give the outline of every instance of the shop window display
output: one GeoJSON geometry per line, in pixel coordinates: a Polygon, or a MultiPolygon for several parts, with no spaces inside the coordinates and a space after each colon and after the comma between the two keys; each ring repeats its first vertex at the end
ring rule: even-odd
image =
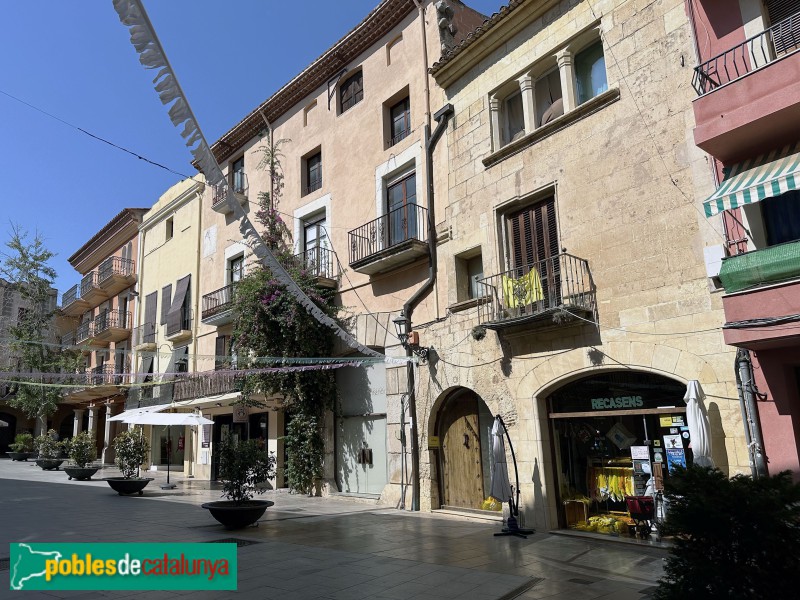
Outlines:
{"type": "Polygon", "coordinates": [[[685,385],[658,375],[630,372],[615,372],[595,375],[568,384],[550,396],[548,404],[553,443],[555,475],[559,491],[560,526],[582,531],[619,536],[648,535],[649,527],[639,511],[640,504],[630,498],[652,494],[663,487],[663,479],[677,466],[684,466],[692,459],[683,397],[685,385]]]}

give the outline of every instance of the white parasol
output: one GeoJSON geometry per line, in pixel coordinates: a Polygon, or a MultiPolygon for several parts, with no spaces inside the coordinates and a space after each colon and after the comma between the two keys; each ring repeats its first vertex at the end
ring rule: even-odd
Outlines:
{"type": "Polygon", "coordinates": [[[712,444],[708,414],[704,403],[705,395],[698,380],[689,380],[684,398],[687,406],[686,413],[695,466],[713,467],[712,450],[712,444]]]}

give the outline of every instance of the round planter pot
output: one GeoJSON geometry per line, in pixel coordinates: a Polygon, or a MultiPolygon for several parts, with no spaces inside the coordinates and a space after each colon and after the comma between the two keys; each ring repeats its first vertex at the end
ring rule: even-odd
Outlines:
{"type": "Polygon", "coordinates": [[[37,466],[38,466],[44,470],[59,470],[60,465],[65,461],[62,459],[38,458],[36,461],[37,466]]]}
{"type": "Polygon", "coordinates": [[[74,479],[79,480],[88,480],[98,471],[98,467],[88,467],[66,466],[63,470],[68,476],[70,480],[74,479]]]}
{"type": "Polygon", "coordinates": [[[257,522],[269,506],[273,506],[274,502],[261,500],[249,500],[240,505],[236,505],[231,501],[220,501],[205,503],[200,506],[210,511],[211,515],[227,529],[231,530],[240,529],[257,522]]]}
{"type": "Polygon", "coordinates": [[[27,461],[31,453],[25,452],[8,452],[8,456],[10,457],[12,461],[27,461]]]}
{"type": "Polygon", "coordinates": [[[143,490],[153,478],[140,478],[128,479],[121,477],[103,478],[109,485],[109,486],[120,495],[128,495],[138,493],[139,496],[143,495],[143,490]]]}

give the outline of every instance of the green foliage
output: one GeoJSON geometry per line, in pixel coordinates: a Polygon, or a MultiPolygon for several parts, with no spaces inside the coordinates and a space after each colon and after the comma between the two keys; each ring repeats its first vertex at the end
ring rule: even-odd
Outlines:
{"type": "Polygon", "coordinates": [[[223,496],[239,505],[251,499],[255,493],[262,493],[268,489],[260,484],[275,478],[276,470],[276,459],[273,453],[267,454],[256,440],[239,441],[237,442],[229,432],[221,441],[219,452],[220,477],[223,481],[223,496]]]}
{"type": "Polygon", "coordinates": [[[13,452],[32,452],[34,449],[34,438],[32,434],[26,432],[18,434],[15,437],[14,443],[8,445],[13,452]]]}
{"type": "MultiPolygon", "coordinates": [[[[237,284],[234,302],[234,316],[233,345],[239,357],[240,368],[269,366],[262,363],[256,363],[246,357],[322,357],[331,355],[334,348],[334,333],[320,323],[278,282],[270,271],[259,266],[237,284]]],[[[323,433],[324,413],[335,406],[336,390],[333,372],[316,370],[247,375],[241,403],[251,406],[260,404],[251,397],[256,394],[281,396],[290,419],[285,440],[288,458],[287,475],[291,489],[304,493],[311,492],[313,479],[321,474],[324,442],[323,433]]],[[[282,183],[278,146],[265,149],[262,165],[273,169],[273,192],[259,194],[259,209],[256,214],[264,242],[307,296],[329,316],[336,318],[340,309],[334,303],[335,291],[317,286],[314,272],[308,270],[302,261],[292,255],[289,230],[277,209],[282,183]]]]}
{"type": "MultiPolygon", "coordinates": [[[[3,259],[0,269],[0,274],[18,289],[23,302],[16,323],[9,327],[10,341],[8,349],[12,355],[19,358],[19,369],[26,372],[46,374],[50,373],[73,372],[79,353],[65,351],[46,345],[52,334],[55,300],[52,291],[52,284],[56,276],[55,270],[48,263],[56,255],[45,247],[42,238],[37,234],[31,242],[28,238],[28,232],[12,224],[12,238],[6,245],[10,251],[2,255],[3,259]]],[[[61,395],[60,388],[35,385],[17,384],[13,397],[8,400],[9,405],[19,409],[31,418],[40,418],[54,414],[61,395]]],[[[26,378],[20,377],[15,381],[26,382],[40,382],[44,378],[35,376],[26,378]]]]}
{"type": "Polygon", "coordinates": [[[94,461],[97,457],[97,452],[95,440],[92,434],[87,431],[82,431],[75,436],[70,440],[66,440],[65,444],[68,450],[69,458],[74,462],[77,467],[84,468],[90,463],[94,461]]]}
{"type": "Polygon", "coordinates": [[[796,576],[800,567],[800,484],[793,482],[790,472],[786,471],[774,476],[755,479],[742,475],[729,479],[717,469],[693,467],[672,475],[666,482],[666,493],[670,502],[664,533],[675,536],[675,543],[666,562],[665,573],[654,596],[658,600],[682,600],[735,598],[739,600],[762,599],[768,594],[777,598],[796,597],[796,576]]]}
{"type": "Polygon", "coordinates": [[[36,437],[34,442],[40,458],[47,459],[57,459],[61,454],[64,448],[64,443],[57,440],[58,435],[56,431],[52,429],[36,437]]]}
{"type": "Polygon", "coordinates": [[[149,449],[149,443],[145,438],[141,429],[137,428],[133,430],[124,431],[117,435],[113,442],[115,453],[115,463],[122,473],[123,478],[130,479],[136,477],[140,466],[146,460],[149,449]]]}

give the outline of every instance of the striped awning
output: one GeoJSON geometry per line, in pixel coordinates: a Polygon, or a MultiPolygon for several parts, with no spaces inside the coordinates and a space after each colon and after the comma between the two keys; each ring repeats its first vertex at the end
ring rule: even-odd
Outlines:
{"type": "Polygon", "coordinates": [[[795,143],[781,149],[735,165],[716,191],[704,203],[705,216],[710,217],[726,210],[757,202],[767,198],[777,196],[790,191],[800,189],[800,143],[795,143]]]}

